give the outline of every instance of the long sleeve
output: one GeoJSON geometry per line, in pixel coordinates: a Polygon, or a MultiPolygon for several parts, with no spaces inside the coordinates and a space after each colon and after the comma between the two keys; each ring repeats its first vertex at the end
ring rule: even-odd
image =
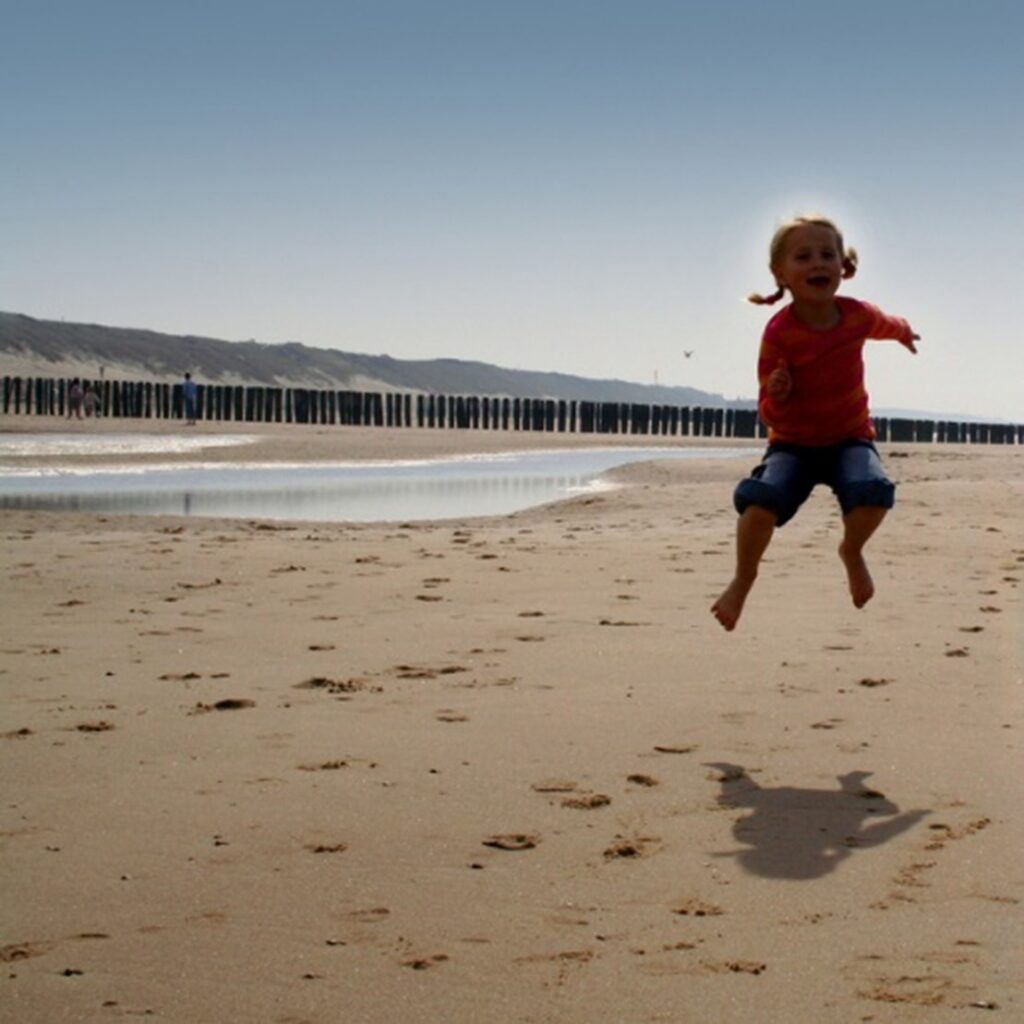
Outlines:
{"type": "Polygon", "coordinates": [[[907,320],[889,315],[869,303],[861,303],[873,317],[873,322],[869,328],[866,336],[871,339],[886,340],[895,340],[905,345],[913,339],[913,331],[907,320]]]}

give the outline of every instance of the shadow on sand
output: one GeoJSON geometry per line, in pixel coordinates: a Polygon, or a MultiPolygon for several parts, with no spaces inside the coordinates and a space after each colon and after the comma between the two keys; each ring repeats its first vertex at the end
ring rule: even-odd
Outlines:
{"type": "Polygon", "coordinates": [[[751,809],[734,823],[733,834],[743,848],[714,855],[721,857],[735,857],[744,869],[762,877],[797,880],[812,880],[830,873],[855,850],[881,845],[906,831],[931,812],[922,809],[900,813],[899,807],[882,794],[863,785],[872,772],[854,771],[838,777],[839,789],[831,790],[789,787],[761,788],[741,766],[724,763],[708,764],[719,772],[722,789],[717,799],[721,807],[751,809]]]}

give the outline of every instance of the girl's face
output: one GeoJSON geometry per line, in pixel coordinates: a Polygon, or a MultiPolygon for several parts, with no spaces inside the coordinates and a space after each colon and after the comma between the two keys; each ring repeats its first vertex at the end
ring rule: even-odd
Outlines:
{"type": "Polygon", "coordinates": [[[818,306],[831,304],[843,277],[843,260],[838,238],[832,229],[821,225],[806,224],[793,228],[786,237],[780,254],[772,268],[778,283],[788,288],[796,304],[818,306]]]}

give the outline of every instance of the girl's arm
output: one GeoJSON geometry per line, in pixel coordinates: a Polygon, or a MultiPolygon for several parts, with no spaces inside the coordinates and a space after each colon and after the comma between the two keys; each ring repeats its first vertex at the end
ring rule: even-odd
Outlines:
{"type": "Polygon", "coordinates": [[[866,337],[873,339],[883,339],[896,340],[910,351],[916,354],[917,350],[915,343],[920,337],[911,327],[906,319],[887,315],[878,308],[866,303],[864,305],[874,314],[874,321],[866,337]]]}
{"type": "Polygon", "coordinates": [[[792,389],[792,377],[785,359],[780,348],[765,338],[761,345],[758,362],[758,373],[759,389],[758,408],[759,418],[770,427],[778,422],[783,407],[788,399],[792,389]]]}

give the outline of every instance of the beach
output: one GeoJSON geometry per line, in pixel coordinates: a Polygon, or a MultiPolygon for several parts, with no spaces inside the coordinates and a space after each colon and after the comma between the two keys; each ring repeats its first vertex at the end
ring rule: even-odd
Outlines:
{"type": "MultiPolygon", "coordinates": [[[[733,484],[758,461],[760,447],[750,443],[750,458],[639,463],[612,472],[618,487],[495,518],[355,524],[2,511],[4,600],[0,660],[3,803],[0,1016],[26,1024],[145,1017],[184,1024],[242,1021],[306,1024],[413,1022],[832,1024],[1024,1019],[1024,816],[1020,799],[1024,690],[1022,623],[1024,452],[1020,447],[887,444],[879,451],[898,488],[896,507],[867,550],[878,593],[862,611],[852,607],[836,550],[842,528],[833,497],[820,487],[793,522],[777,533],[736,632],[723,632],[708,610],[732,574],[733,484]]],[[[407,459],[574,445],[684,443],[679,439],[201,423],[193,435],[235,433],[258,440],[202,450],[204,463],[407,459]]],[[[3,417],[0,431],[125,433],[133,424],[3,417]]],[[[196,454],[124,456],[127,463],[196,459],[196,454]]],[[[137,431],[181,435],[181,424],[144,422],[137,431]]],[[[51,454],[32,464],[66,465],[51,454]]]]}

